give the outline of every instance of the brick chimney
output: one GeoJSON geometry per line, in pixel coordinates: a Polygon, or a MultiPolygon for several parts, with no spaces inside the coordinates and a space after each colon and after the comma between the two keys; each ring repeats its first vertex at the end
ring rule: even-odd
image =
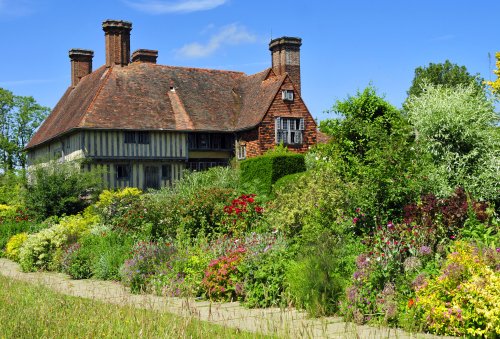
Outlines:
{"type": "Polygon", "coordinates": [[[106,67],[112,67],[116,65],[125,66],[129,64],[130,60],[130,32],[132,28],[132,23],[130,22],[118,20],[109,20],[109,19],[103,22],[102,26],[105,33],[106,65],[106,67]]]}
{"type": "Polygon", "coordinates": [[[273,39],[269,44],[269,48],[271,52],[272,60],[272,68],[277,75],[281,75],[285,73],[289,75],[300,95],[301,89],[300,62],[300,48],[302,43],[300,38],[292,37],[280,37],[282,38],[273,39]]]}
{"type": "Polygon", "coordinates": [[[92,60],[94,53],[92,50],[78,49],[72,49],[69,51],[69,55],[71,62],[71,86],[75,87],[83,77],[91,73],[92,71],[92,60]]]}
{"type": "Polygon", "coordinates": [[[132,61],[133,63],[137,62],[142,63],[151,63],[156,64],[157,59],[158,55],[158,50],[139,49],[132,53],[132,61]]]}

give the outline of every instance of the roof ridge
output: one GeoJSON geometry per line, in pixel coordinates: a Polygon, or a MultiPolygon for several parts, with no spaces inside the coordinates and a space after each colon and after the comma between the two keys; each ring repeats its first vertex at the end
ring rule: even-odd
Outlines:
{"type": "MultiPolygon", "coordinates": [[[[112,72],[113,67],[108,67],[104,72],[106,73],[101,76],[101,79],[105,74],[105,77],[99,87],[91,101],[87,107],[84,111],[80,120],[75,126],[80,127],[82,123],[84,123],[88,112],[95,103],[102,89],[107,82],[112,72]]],[[[106,66],[102,65],[101,68],[106,66]]]]}
{"type": "Polygon", "coordinates": [[[190,69],[195,70],[210,71],[214,71],[224,73],[230,73],[241,74],[246,75],[246,73],[240,71],[224,70],[217,69],[211,68],[201,68],[197,67],[181,66],[164,65],[160,64],[154,64],[154,66],[168,68],[173,68],[190,69]]]}

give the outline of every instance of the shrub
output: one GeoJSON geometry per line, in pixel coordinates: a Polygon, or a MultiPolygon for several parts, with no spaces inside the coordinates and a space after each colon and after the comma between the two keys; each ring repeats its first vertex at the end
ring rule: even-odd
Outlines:
{"type": "Polygon", "coordinates": [[[500,142],[497,124],[500,116],[495,111],[493,102],[487,99],[483,91],[477,91],[474,84],[468,86],[459,86],[451,88],[428,85],[419,96],[410,96],[405,104],[409,119],[416,132],[417,138],[416,146],[432,156],[433,169],[427,175],[436,177],[442,184],[434,191],[439,197],[449,195],[457,186],[461,186],[478,198],[497,202],[500,198],[499,189],[500,176],[498,169],[500,159],[498,150],[500,142]]]}
{"type": "Polygon", "coordinates": [[[171,243],[159,242],[150,242],[140,241],[135,244],[132,250],[132,259],[126,260],[120,272],[123,283],[130,288],[132,293],[138,293],[150,290],[149,282],[150,278],[156,273],[156,267],[161,263],[169,260],[171,256],[175,254],[176,249],[171,243]]]}
{"type": "Polygon", "coordinates": [[[86,248],[82,248],[81,243],[74,243],[68,247],[63,255],[62,254],[61,267],[63,272],[68,274],[74,279],[85,279],[90,278],[92,274],[91,267],[91,252],[86,248]]]}
{"type": "Polygon", "coordinates": [[[28,236],[29,235],[25,232],[14,235],[10,239],[6,245],[6,249],[5,251],[7,258],[16,261],[19,259],[19,250],[26,240],[28,236]]]}
{"type": "Polygon", "coordinates": [[[2,251],[11,237],[17,234],[25,232],[28,233],[33,233],[38,231],[44,227],[44,224],[39,224],[33,221],[27,220],[18,220],[20,221],[12,220],[6,220],[0,224],[0,255],[2,251]]]}
{"type": "Polygon", "coordinates": [[[37,233],[29,235],[19,252],[19,259],[21,267],[24,271],[33,271],[37,269],[41,269],[56,270],[59,266],[63,248],[68,245],[77,241],[79,237],[88,232],[91,226],[98,221],[98,217],[89,213],[75,215],[62,218],[58,224],[42,230],[37,233]]]}
{"type": "Polygon", "coordinates": [[[57,216],[75,214],[81,211],[92,202],[92,195],[97,192],[100,185],[98,177],[95,173],[87,172],[81,172],[80,167],[77,163],[70,162],[62,164],[55,163],[36,165],[30,174],[31,178],[27,191],[26,204],[30,209],[34,211],[38,219],[42,220],[50,216],[56,215],[57,216]]]}
{"type": "Polygon", "coordinates": [[[285,290],[285,276],[286,270],[294,254],[290,249],[286,241],[280,235],[274,239],[271,237],[266,241],[267,246],[245,256],[238,269],[243,279],[243,289],[241,298],[245,306],[250,307],[261,307],[284,306],[286,301],[285,290]]]}
{"type": "Polygon", "coordinates": [[[150,283],[153,289],[157,294],[178,297],[182,296],[193,297],[200,297],[203,295],[202,282],[206,268],[214,257],[211,251],[210,245],[202,238],[197,238],[194,244],[185,245],[181,243],[177,244],[177,251],[167,260],[163,262],[156,267],[156,272],[150,280],[150,283]]]}
{"type": "Polygon", "coordinates": [[[222,224],[226,227],[230,234],[237,237],[251,230],[256,228],[262,216],[264,209],[256,201],[256,194],[250,194],[248,195],[244,194],[237,198],[233,199],[230,205],[224,206],[224,212],[225,214],[222,220],[222,224]]]}
{"type": "Polygon", "coordinates": [[[238,267],[245,254],[246,250],[243,246],[239,246],[226,254],[215,259],[210,262],[205,272],[205,276],[202,282],[202,286],[205,291],[207,296],[210,300],[223,301],[232,301],[236,300],[239,294],[239,288],[241,291],[241,278],[238,271],[238,267]]]}
{"type": "Polygon", "coordinates": [[[133,244],[132,238],[118,233],[108,229],[104,231],[95,231],[80,238],[79,242],[71,245],[67,248],[62,256],[61,265],[63,272],[68,273],[73,279],[82,279],[92,277],[105,280],[119,280],[120,276],[119,272],[120,268],[128,257],[133,244]]]}
{"type": "Polygon", "coordinates": [[[474,336],[495,337],[500,335],[500,284],[500,249],[492,250],[493,249],[482,250],[464,242],[456,242],[452,248],[442,268],[439,276],[428,280],[417,291],[416,307],[423,311],[422,319],[426,324],[426,328],[430,331],[437,334],[459,336],[474,336]]]}
{"type": "Polygon", "coordinates": [[[270,226],[283,232],[287,237],[296,239],[301,242],[315,241],[320,234],[326,229],[341,233],[346,231],[343,221],[344,210],[349,210],[349,202],[345,194],[346,184],[342,182],[335,172],[327,168],[308,171],[299,181],[289,183],[276,191],[276,197],[267,210],[265,217],[270,226]]]}
{"type": "Polygon", "coordinates": [[[337,311],[345,289],[354,270],[354,258],[360,251],[361,246],[354,239],[325,232],[314,243],[302,248],[298,259],[289,266],[286,275],[289,295],[296,306],[305,310],[312,316],[332,315],[337,311]]]}
{"type": "Polygon", "coordinates": [[[266,155],[253,158],[242,161],[240,165],[241,177],[241,181],[248,184],[252,183],[256,183],[258,192],[266,195],[272,192],[272,186],[277,180],[286,175],[306,171],[305,165],[304,156],[300,154],[296,154],[292,153],[288,154],[278,154],[274,155],[266,155]]]}
{"type": "Polygon", "coordinates": [[[176,235],[182,237],[193,238],[197,236],[205,236],[213,237],[218,234],[226,232],[227,230],[226,226],[222,225],[222,220],[224,216],[224,206],[228,205],[235,196],[235,191],[231,189],[209,187],[207,188],[200,188],[195,194],[183,195],[175,195],[160,205],[149,206],[149,209],[161,209],[161,211],[151,213],[161,214],[161,219],[159,223],[153,225],[152,233],[155,238],[167,237],[176,235]]]}

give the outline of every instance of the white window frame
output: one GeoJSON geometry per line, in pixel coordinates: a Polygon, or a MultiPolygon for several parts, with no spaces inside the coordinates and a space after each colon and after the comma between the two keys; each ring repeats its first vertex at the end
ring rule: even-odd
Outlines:
{"type": "Polygon", "coordinates": [[[277,117],[275,120],[275,136],[276,144],[282,143],[286,145],[301,145],[303,142],[303,136],[305,128],[304,125],[304,118],[277,117]]]}
{"type": "Polygon", "coordinates": [[[238,143],[237,148],[237,156],[238,160],[242,160],[246,159],[246,143],[238,143]]]}
{"type": "Polygon", "coordinates": [[[282,93],[282,99],[283,101],[292,102],[294,101],[294,91],[292,90],[283,90],[282,93]]]}

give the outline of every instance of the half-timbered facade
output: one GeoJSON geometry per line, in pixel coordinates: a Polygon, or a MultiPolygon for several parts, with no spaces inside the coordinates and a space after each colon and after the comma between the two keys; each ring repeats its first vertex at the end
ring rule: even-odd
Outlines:
{"type": "Polygon", "coordinates": [[[156,65],[157,51],[141,49],[130,55],[130,40],[131,22],[108,20],[103,23],[106,48],[106,64],[93,71],[92,66],[93,51],[72,48],[69,53],[71,64],[71,85],[27,146],[29,165],[49,160],[64,161],[85,159],[83,170],[100,169],[106,186],[113,188],[132,186],[142,188],[158,188],[179,179],[184,169],[198,170],[227,164],[232,157],[243,158],[259,155],[281,142],[294,151],[303,152],[316,142],[316,125],[300,95],[300,39],[284,37],[272,40],[270,44],[272,67],[256,74],[248,76],[239,72],[156,65]]]}

